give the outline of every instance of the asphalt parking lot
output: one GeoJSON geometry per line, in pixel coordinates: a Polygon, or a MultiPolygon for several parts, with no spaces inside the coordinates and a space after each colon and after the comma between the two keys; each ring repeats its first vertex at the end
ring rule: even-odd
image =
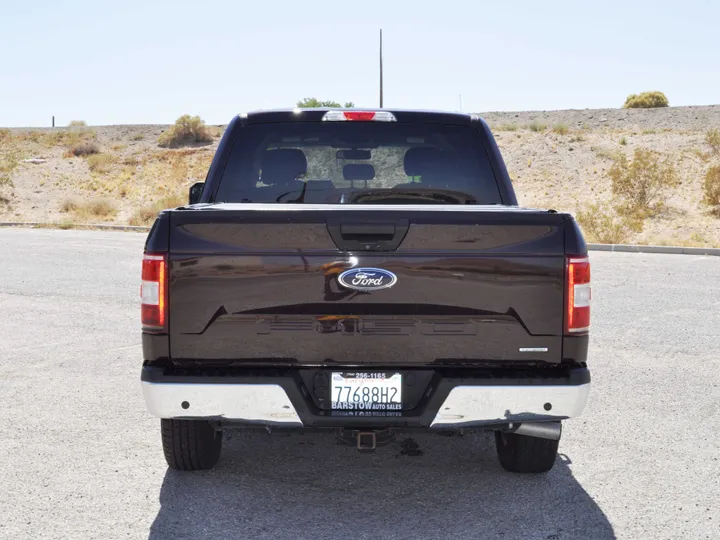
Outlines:
{"type": "Polygon", "coordinates": [[[498,465],[489,433],[462,437],[413,436],[419,451],[408,452],[405,438],[370,455],[335,445],[332,434],[271,435],[260,432],[231,432],[219,466],[211,472],[183,473],[168,470],[162,456],[158,421],[146,414],[138,380],[141,361],[138,301],[140,258],[145,235],[133,233],[8,229],[0,232],[0,539],[201,538],[335,539],[502,538],[508,539],[719,538],[720,528],[720,257],[593,252],[593,326],[590,359],[594,386],[585,416],[566,423],[558,463],[549,475],[532,477],[507,474],[498,465]]]}

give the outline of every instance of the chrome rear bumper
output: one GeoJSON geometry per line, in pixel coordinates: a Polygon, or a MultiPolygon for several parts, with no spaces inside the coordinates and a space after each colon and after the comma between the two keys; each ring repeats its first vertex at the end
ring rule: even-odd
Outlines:
{"type": "Polygon", "coordinates": [[[426,427],[437,429],[472,427],[513,423],[556,421],[579,416],[587,403],[591,383],[571,385],[476,385],[456,386],[451,389],[442,403],[433,410],[426,410],[421,414],[403,414],[399,416],[376,416],[366,413],[356,416],[334,416],[328,411],[311,411],[296,391],[293,402],[280,384],[158,383],[142,381],[143,392],[148,411],[157,417],[169,419],[212,419],[271,426],[300,427],[308,425],[340,426],[361,420],[380,425],[426,427]]]}
{"type": "Polygon", "coordinates": [[[452,389],[437,413],[431,425],[432,428],[467,427],[491,423],[548,421],[576,417],[581,414],[587,402],[591,383],[581,385],[545,386],[459,386],[452,389]]]}
{"type": "Polygon", "coordinates": [[[142,386],[146,405],[150,413],[160,418],[209,419],[222,419],[242,421],[250,424],[295,426],[299,427],[303,425],[285,390],[278,385],[270,384],[194,384],[172,383],[153,383],[143,381],[142,386]]]}

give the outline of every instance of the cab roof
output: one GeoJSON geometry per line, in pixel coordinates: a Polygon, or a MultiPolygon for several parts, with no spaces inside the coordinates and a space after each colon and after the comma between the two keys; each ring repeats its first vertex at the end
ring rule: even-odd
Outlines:
{"type": "Polygon", "coordinates": [[[302,108],[266,110],[259,110],[243,113],[239,115],[244,124],[300,122],[320,122],[329,111],[370,112],[388,112],[393,114],[398,122],[405,123],[431,123],[461,125],[470,125],[479,117],[467,113],[427,110],[410,110],[406,109],[374,108],[354,107],[356,108],[302,108]]]}

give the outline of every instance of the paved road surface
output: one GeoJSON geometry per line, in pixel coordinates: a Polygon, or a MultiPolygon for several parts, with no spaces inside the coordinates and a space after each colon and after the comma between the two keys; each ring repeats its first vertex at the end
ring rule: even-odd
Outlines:
{"type": "Polygon", "coordinates": [[[333,444],[332,435],[267,436],[262,433],[232,434],[216,471],[182,474],[167,470],[161,453],[158,421],[146,415],[138,381],[141,358],[137,303],[140,255],[144,236],[132,233],[0,229],[0,539],[211,538],[310,539],[501,538],[512,539],[629,538],[720,538],[720,413],[720,257],[593,253],[594,323],[591,351],[594,388],[586,415],[567,424],[556,469],[544,477],[512,476],[500,470],[489,435],[459,437],[417,436],[422,456],[401,455],[400,441],[369,456],[333,444]]]}

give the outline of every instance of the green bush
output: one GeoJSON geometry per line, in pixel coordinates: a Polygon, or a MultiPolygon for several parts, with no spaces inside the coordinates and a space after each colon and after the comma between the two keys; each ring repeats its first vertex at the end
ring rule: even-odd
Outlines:
{"type": "Polygon", "coordinates": [[[614,208],[602,207],[598,204],[593,204],[577,212],[576,217],[582,229],[586,240],[594,243],[613,244],[627,243],[635,233],[641,232],[644,226],[644,217],[636,215],[631,216],[619,214],[614,208]]]}
{"type": "Polygon", "coordinates": [[[198,116],[183,115],[177,119],[174,125],[161,134],[158,140],[158,144],[163,147],[175,147],[195,143],[206,143],[212,141],[212,137],[207,128],[204,121],[198,116]]]}
{"type": "Polygon", "coordinates": [[[628,96],[622,108],[650,108],[667,107],[669,106],[669,102],[667,98],[662,92],[656,91],[651,91],[647,92],[644,92],[640,94],[632,94],[628,96]]]}
{"type": "Polygon", "coordinates": [[[354,108],[354,102],[345,102],[343,106],[338,102],[330,100],[319,100],[316,98],[305,98],[296,102],[297,108],[354,108]]]}
{"type": "Polygon", "coordinates": [[[712,213],[720,217],[720,166],[712,166],[706,174],[703,185],[703,191],[704,195],[703,202],[711,208],[712,213]]]}
{"type": "Polygon", "coordinates": [[[667,191],[679,183],[678,175],[669,158],[661,161],[659,153],[646,149],[636,149],[631,163],[623,153],[618,158],[608,172],[612,185],[612,193],[622,202],[618,212],[628,215],[640,215],[651,216],[662,208],[662,201],[665,197],[667,191]]]}

